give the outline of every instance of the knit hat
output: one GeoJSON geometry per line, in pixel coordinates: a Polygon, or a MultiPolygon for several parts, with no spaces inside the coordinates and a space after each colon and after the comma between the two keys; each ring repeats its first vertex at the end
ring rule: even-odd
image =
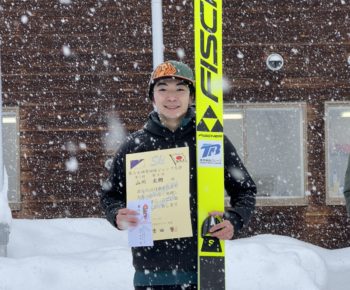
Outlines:
{"type": "Polygon", "coordinates": [[[184,63],[177,61],[171,60],[160,64],[156,67],[151,76],[149,84],[149,96],[152,101],[153,99],[153,89],[155,84],[159,79],[168,78],[174,78],[184,80],[189,84],[191,94],[194,93],[195,89],[194,83],[195,83],[194,79],[194,75],[192,70],[189,66],[184,63]]]}

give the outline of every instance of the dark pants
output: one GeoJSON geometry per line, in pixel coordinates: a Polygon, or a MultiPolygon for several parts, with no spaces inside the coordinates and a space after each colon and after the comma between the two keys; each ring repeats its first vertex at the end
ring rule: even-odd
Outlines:
{"type": "Polygon", "coordinates": [[[197,285],[161,285],[157,286],[135,286],[135,290],[195,290],[197,289],[197,285]]]}

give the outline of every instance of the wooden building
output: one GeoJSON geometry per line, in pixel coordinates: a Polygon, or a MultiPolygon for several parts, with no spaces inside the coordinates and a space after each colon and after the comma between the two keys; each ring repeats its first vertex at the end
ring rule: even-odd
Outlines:
{"type": "MultiPolygon", "coordinates": [[[[152,106],[147,100],[147,85],[152,66],[151,1],[119,0],[1,0],[0,7],[2,94],[4,111],[5,159],[10,179],[10,198],[14,218],[102,217],[98,195],[101,183],[107,177],[106,162],[113,154],[105,146],[109,120],[116,116],[129,133],[141,127],[152,106]]],[[[227,90],[224,95],[225,107],[225,130],[233,141],[258,185],[259,193],[257,210],[249,226],[241,236],[247,236],[266,233],[286,235],[328,248],[337,248],[350,246],[350,227],[347,219],[341,190],[347,157],[350,151],[350,90],[350,5],[347,1],[305,0],[293,1],[261,0],[254,1],[224,0],[223,5],[223,63],[227,90]],[[283,67],[276,71],[268,69],[266,60],[273,52],[283,57],[283,67]]],[[[190,0],[163,0],[163,8],[165,59],[180,59],[193,65],[194,54],[193,37],[193,6],[190,0]]]]}

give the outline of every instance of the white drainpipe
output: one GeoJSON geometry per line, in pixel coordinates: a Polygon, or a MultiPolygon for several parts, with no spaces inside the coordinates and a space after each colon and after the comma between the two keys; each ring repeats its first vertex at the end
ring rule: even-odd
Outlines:
{"type": "Polygon", "coordinates": [[[164,61],[163,50],[163,28],[162,7],[162,0],[152,0],[152,35],[153,57],[153,68],[157,67],[156,66],[164,61]]]}
{"type": "Polygon", "coordinates": [[[9,241],[10,227],[9,223],[10,223],[12,218],[10,209],[8,203],[7,195],[8,189],[8,184],[7,179],[5,181],[4,177],[7,178],[7,174],[4,174],[3,152],[2,135],[2,90],[1,59],[1,39],[0,42],[0,257],[7,257],[7,245],[9,241]]]}
{"type": "Polygon", "coordinates": [[[1,51],[2,43],[0,39],[0,191],[4,190],[3,189],[4,181],[4,174],[3,167],[4,169],[3,156],[3,152],[2,133],[2,79],[1,60],[1,51]]]}

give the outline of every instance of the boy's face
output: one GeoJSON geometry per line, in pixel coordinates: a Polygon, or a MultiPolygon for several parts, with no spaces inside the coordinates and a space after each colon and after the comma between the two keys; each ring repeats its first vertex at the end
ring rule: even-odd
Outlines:
{"type": "Polygon", "coordinates": [[[165,79],[158,80],[154,86],[153,102],[162,121],[169,121],[173,123],[176,122],[180,123],[182,118],[186,113],[189,107],[192,103],[192,98],[190,94],[190,89],[187,83],[180,79],[172,78],[165,78],[165,79]]]}

